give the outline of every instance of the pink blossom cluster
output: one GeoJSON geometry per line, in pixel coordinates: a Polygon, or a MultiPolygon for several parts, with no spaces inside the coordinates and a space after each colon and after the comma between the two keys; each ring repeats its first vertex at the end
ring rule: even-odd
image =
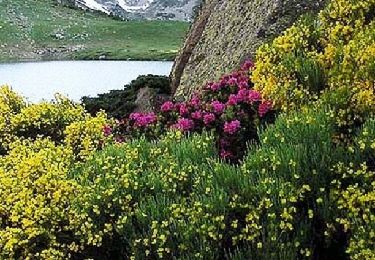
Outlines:
{"type": "Polygon", "coordinates": [[[216,101],[211,102],[211,107],[212,105],[213,111],[217,114],[222,114],[225,108],[225,105],[219,101],[218,100],[214,100],[216,101]]]}
{"type": "Polygon", "coordinates": [[[151,112],[152,113],[134,113],[130,114],[129,119],[134,121],[134,125],[137,127],[146,127],[153,124],[157,122],[157,116],[155,113],[151,112]]]}
{"type": "Polygon", "coordinates": [[[111,135],[112,133],[112,127],[109,125],[105,125],[103,128],[103,133],[105,137],[107,137],[111,135]]]}
{"type": "Polygon", "coordinates": [[[194,94],[189,101],[180,103],[176,102],[168,101],[161,105],[159,116],[153,113],[144,114],[138,113],[131,114],[129,122],[133,122],[133,127],[144,129],[149,133],[150,128],[144,128],[147,126],[151,126],[157,121],[164,131],[171,128],[186,132],[209,130],[213,130],[217,137],[217,142],[219,151],[222,158],[231,160],[240,158],[244,150],[247,141],[257,138],[257,127],[256,122],[262,122],[267,120],[273,116],[268,116],[272,111],[272,102],[268,100],[264,100],[259,92],[253,89],[253,84],[251,81],[251,74],[254,64],[252,61],[246,61],[241,67],[239,71],[221,77],[219,81],[208,83],[201,91],[194,94]]]}
{"type": "Polygon", "coordinates": [[[186,118],[180,118],[175,125],[172,126],[172,128],[178,129],[185,132],[185,131],[189,131],[193,129],[194,127],[194,121],[186,118]]]}
{"type": "Polygon", "coordinates": [[[164,112],[168,112],[173,110],[174,108],[174,103],[170,101],[168,101],[164,103],[161,107],[161,111],[164,112]]]}
{"type": "Polygon", "coordinates": [[[214,129],[218,136],[218,144],[222,158],[229,158],[238,157],[239,152],[235,150],[241,149],[248,139],[255,138],[251,136],[256,130],[253,121],[257,116],[260,120],[267,115],[272,109],[272,102],[263,99],[261,94],[252,88],[251,76],[251,72],[255,64],[251,61],[247,61],[242,65],[240,70],[220,78],[219,82],[211,82],[206,85],[200,93],[195,93],[191,99],[187,102],[179,103],[168,102],[164,103],[161,109],[164,115],[165,125],[184,131],[200,131],[204,129],[210,130],[214,129]],[[243,136],[249,133],[249,136],[243,136]]]}
{"type": "Polygon", "coordinates": [[[234,121],[226,122],[225,121],[224,128],[224,133],[226,133],[232,135],[239,131],[241,126],[241,124],[239,120],[232,120],[234,121]]]}

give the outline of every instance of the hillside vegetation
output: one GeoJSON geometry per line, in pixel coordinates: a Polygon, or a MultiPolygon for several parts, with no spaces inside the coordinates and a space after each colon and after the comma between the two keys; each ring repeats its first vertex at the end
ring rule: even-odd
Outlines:
{"type": "Polygon", "coordinates": [[[57,95],[55,102],[31,104],[5,86],[0,89],[0,259],[265,259],[286,260],[345,259],[375,260],[375,90],[374,68],[375,34],[375,0],[330,0],[319,16],[304,17],[282,35],[259,49],[255,63],[247,61],[236,71],[204,86],[186,102],[167,101],[155,113],[134,113],[120,120],[111,119],[102,111],[94,115],[88,114],[83,106],[57,95]]]}
{"type": "Polygon", "coordinates": [[[99,57],[109,59],[160,60],[165,59],[172,60],[176,54],[188,28],[188,23],[164,21],[122,21],[100,14],[86,12],[58,5],[55,0],[11,0],[0,0],[0,61],[15,60],[58,59],[98,59],[99,57]]]}

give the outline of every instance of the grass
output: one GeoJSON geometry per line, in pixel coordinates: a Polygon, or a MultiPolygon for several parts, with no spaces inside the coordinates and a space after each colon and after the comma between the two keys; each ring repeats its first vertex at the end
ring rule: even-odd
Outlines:
{"type": "Polygon", "coordinates": [[[96,59],[104,55],[105,59],[120,60],[128,59],[135,60],[170,60],[174,58],[181,44],[189,26],[189,23],[172,21],[125,21],[117,20],[102,14],[86,12],[58,5],[55,0],[0,0],[0,61],[34,60],[49,59],[96,59]]]}

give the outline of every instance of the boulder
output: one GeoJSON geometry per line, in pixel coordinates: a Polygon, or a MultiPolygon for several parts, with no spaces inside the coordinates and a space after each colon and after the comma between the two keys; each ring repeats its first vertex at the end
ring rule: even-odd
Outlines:
{"type": "Polygon", "coordinates": [[[238,67],[242,61],[248,58],[254,58],[257,48],[262,44],[272,39],[294,23],[302,14],[310,12],[318,12],[325,4],[325,0],[307,1],[303,0],[206,0],[200,14],[191,28],[184,45],[175,61],[171,74],[172,88],[176,99],[187,99],[198,88],[199,88],[209,81],[217,80],[220,75],[230,72],[238,67]]]}

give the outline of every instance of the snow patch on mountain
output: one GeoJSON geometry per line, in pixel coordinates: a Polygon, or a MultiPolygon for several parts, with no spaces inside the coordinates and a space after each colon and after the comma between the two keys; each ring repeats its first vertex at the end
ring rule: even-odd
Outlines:
{"type": "Polygon", "coordinates": [[[86,7],[90,9],[103,12],[109,14],[110,12],[105,6],[100,4],[94,0],[82,0],[79,2],[84,2],[80,4],[82,4],[86,7]]]}
{"type": "Polygon", "coordinates": [[[118,5],[124,10],[128,12],[136,12],[143,11],[150,7],[150,5],[155,1],[153,0],[144,1],[141,5],[132,5],[128,4],[126,0],[118,0],[118,5]]]}

